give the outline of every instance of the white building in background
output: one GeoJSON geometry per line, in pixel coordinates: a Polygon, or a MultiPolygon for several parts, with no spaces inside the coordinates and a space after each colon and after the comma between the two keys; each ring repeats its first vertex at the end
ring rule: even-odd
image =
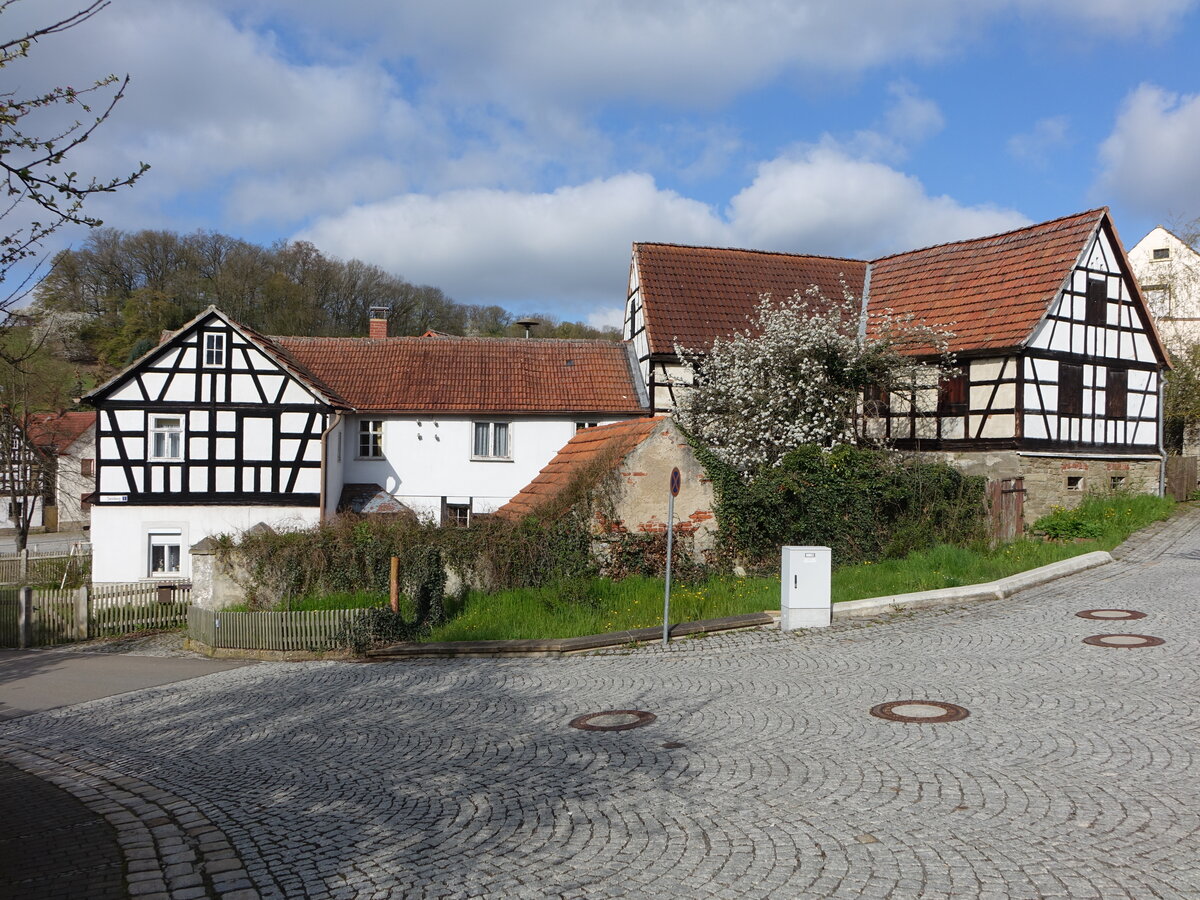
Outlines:
{"type": "Polygon", "coordinates": [[[1179,351],[1200,341],[1200,253],[1160,224],[1151,231],[1129,251],[1128,256],[1164,342],[1173,350],[1179,351]]]}
{"type": "Polygon", "coordinates": [[[341,511],[410,514],[441,522],[467,524],[472,516],[493,512],[526,485],[579,428],[648,414],[647,401],[628,345],[608,341],[465,338],[443,336],[388,338],[384,318],[372,319],[370,338],[264,337],[211,307],[85,399],[97,408],[97,485],[92,508],[93,578],[97,583],[190,577],[188,548],[209,535],[240,532],[262,522],[277,529],[306,528],[341,511]]]}

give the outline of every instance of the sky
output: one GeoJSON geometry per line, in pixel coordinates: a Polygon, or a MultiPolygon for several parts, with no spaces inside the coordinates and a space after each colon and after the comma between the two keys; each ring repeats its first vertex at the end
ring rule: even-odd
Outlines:
{"type": "MultiPolygon", "coordinates": [[[[515,312],[538,310],[599,325],[620,323],[632,242],[659,241],[865,258],[1003,230],[1107,205],[1128,248],[1155,225],[1200,217],[1200,0],[598,0],[438,0],[112,0],[110,7],[69,32],[47,38],[2,73],[5,91],[88,84],[109,73],[132,76],[127,95],[92,140],[72,154],[70,168],[88,175],[124,175],[144,160],[153,168],[134,188],[94,199],[88,210],[119,229],[213,230],[260,243],[306,239],[330,257],[364,259],[416,283],[436,285],[461,302],[498,303],[515,312]]],[[[75,11],[83,0],[23,0],[0,16],[7,37],[75,11]]],[[[83,242],[85,228],[60,234],[50,250],[83,242]]]]}

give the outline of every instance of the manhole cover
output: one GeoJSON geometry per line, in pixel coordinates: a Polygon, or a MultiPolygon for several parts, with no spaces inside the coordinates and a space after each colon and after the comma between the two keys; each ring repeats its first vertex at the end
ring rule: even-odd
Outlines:
{"type": "Polygon", "coordinates": [[[1125,609],[1093,609],[1079,612],[1076,615],[1081,618],[1103,620],[1129,620],[1145,618],[1146,614],[1138,611],[1125,609]]]}
{"type": "Polygon", "coordinates": [[[627,730],[647,725],[655,721],[656,717],[653,713],[636,710],[612,710],[585,714],[574,719],[569,723],[570,727],[583,730],[604,731],[618,731],[627,730]]]}
{"type": "Polygon", "coordinates": [[[1137,648],[1158,646],[1165,643],[1164,639],[1152,636],[1133,634],[1106,634],[1089,636],[1083,639],[1084,644],[1109,648],[1137,648]]]}
{"type": "Polygon", "coordinates": [[[913,723],[937,723],[959,721],[969,716],[969,711],[964,707],[941,701],[917,700],[904,700],[882,703],[871,708],[870,715],[890,721],[913,723]]]}

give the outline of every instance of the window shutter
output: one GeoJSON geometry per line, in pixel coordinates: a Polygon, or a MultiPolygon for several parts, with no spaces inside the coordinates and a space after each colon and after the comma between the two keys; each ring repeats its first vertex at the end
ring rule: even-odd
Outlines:
{"type": "Polygon", "coordinates": [[[1082,398],[1083,388],[1082,365],[1072,364],[1062,364],[1059,368],[1059,414],[1067,416],[1077,416],[1082,415],[1082,398]]]}

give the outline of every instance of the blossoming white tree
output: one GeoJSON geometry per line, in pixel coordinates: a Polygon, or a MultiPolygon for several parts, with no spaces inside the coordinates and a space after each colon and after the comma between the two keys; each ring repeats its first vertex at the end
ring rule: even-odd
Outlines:
{"type": "Polygon", "coordinates": [[[860,318],[861,301],[846,290],[840,300],[829,300],[814,288],[776,303],[764,294],[746,330],[715,341],[706,354],[677,346],[677,351],[696,373],[694,388],[684,391],[674,415],[678,422],[727,463],[746,476],[777,463],[789,451],[802,444],[881,443],[866,425],[880,411],[872,406],[888,392],[914,396],[918,388],[931,386],[954,366],[948,350],[949,331],[885,313],[874,319],[869,334],[860,318]]]}

